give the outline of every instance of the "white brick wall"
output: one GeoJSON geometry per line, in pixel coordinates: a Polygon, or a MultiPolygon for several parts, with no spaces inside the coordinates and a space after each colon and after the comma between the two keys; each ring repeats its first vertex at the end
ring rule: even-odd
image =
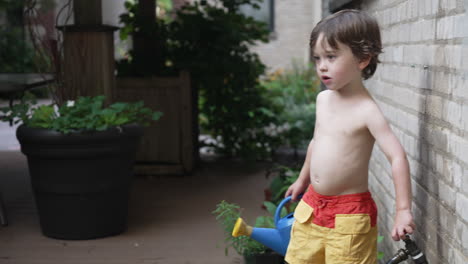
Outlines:
{"type": "MultiPolygon", "coordinates": [[[[468,79],[468,19],[466,13],[468,9],[468,0],[363,0],[362,8],[376,17],[382,28],[384,51],[376,73],[366,84],[389,121],[393,130],[402,143],[407,153],[410,165],[413,189],[413,207],[417,228],[414,238],[426,254],[430,263],[464,264],[468,263],[468,79]]],[[[379,208],[379,223],[380,233],[385,236],[384,242],[379,246],[388,259],[403,244],[393,242],[388,234],[393,226],[394,208],[394,193],[390,167],[383,153],[376,146],[370,164],[370,184],[379,208]]]]}
{"type": "Polygon", "coordinates": [[[293,61],[301,64],[306,64],[309,60],[309,40],[311,31],[315,25],[321,18],[321,1],[299,0],[289,0],[287,1],[275,1],[275,30],[269,43],[260,43],[252,49],[258,53],[262,62],[266,64],[269,72],[279,69],[291,69],[293,61]]]}

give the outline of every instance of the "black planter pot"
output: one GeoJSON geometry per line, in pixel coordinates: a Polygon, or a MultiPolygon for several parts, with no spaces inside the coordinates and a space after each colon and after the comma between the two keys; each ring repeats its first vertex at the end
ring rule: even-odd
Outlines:
{"type": "Polygon", "coordinates": [[[100,132],[62,134],[58,132],[45,129],[27,127],[23,125],[17,129],[17,137],[21,145],[22,152],[27,156],[32,187],[39,215],[41,229],[44,235],[53,238],[75,240],[99,238],[118,234],[126,230],[127,224],[129,191],[133,174],[133,165],[137,146],[142,133],[142,127],[135,125],[126,125],[120,129],[114,128],[100,132]]]}
{"type": "Polygon", "coordinates": [[[245,264],[283,264],[284,262],[284,257],[279,254],[275,252],[266,252],[266,253],[248,256],[244,256],[244,260],[245,264]]]}

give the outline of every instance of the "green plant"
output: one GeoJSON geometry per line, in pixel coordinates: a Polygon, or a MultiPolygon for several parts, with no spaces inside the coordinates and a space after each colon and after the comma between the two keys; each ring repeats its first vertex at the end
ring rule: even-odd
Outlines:
{"type": "MultiPolygon", "coordinates": [[[[238,205],[233,203],[229,203],[223,200],[216,205],[216,209],[212,212],[216,217],[216,219],[223,229],[225,236],[224,242],[225,246],[225,254],[228,255],[228,250],[232,247],[238,254],[243,256],[247,256],[265,253],[268,250],[265,246],[254,240],[249,237],[244,236],[236,237],[232,237],[232,231],[236,221],[241,215],[241,209],[238,205]]],[[[258,217],[255,226],[260,227],[273,227],[269,224],[273,221],[268,220],[267,221],[268,217],[258,217]]]]}
{"type": "MultiPolygon", "coordinates": [[[[257,217],[257,219],[256,223],[258,226],[265,227],[274,228],[275,226],[274,219],[273,217],[275,214],[279,203],[274,203],[270,201],[264,201],[263,205],[270,214],[269,216],[261,216],[257,217]]],[[[285,217],[288,213],[290,213],[286,207],[281,208],[280,217],[281,218],[285,217]]]]}
{"type": "MultiPolygon", "coordinates": [[[[257,106],[252,107],[248,118],[244,120],[242,124],[237,123],[225,124],[225,128],[232,132],[227,140],[216,134],[212,137],[203,137],[202,146],[207,146],[212,148],[217,152],[225,153],[230,151],[232,155],[248,157],[254,153],[253,158],[269,158],[280,145],[288,145],[297,150],[313,137],[315,118],[315,104],[316,96],[319,91],[319,83],[312,65],[306,67],[294,64],[293,69],[288,71],[279,70],[266,77],[257,89],[261,98],[257,98],[257,106]],[[231,139],[235,141],[229,143],[231,139]]],[[[201,114],[201,124],[209,122],[209,118],[201,114]]]]}
{"type": "Polygon", "coordinates": [[[29,95],[22,98],[20,103],[15,104],[12,108],[8,107],[0,108],[0,113],[4,113],[0,118],[1,121],[8,121],[12,120],[15,124],[22,123],[30,127],[43,128],[55,130],[66,134],[75,131],[102,131],[109,128],[131,123],[137,123],[143,125],[148,125],[151,120],[158,120],[162,114],[161,112],[154,112],[149,109],[144,107],[142,102],[132,103],[115,103],[106,107],[104,106],[105,96],[87,97],[80,97],[75,101],[69,101],[65,104],[58,106],[55,104],[37,106],[34,99],[29,95]]]}
{"type": "Polygon", "coordinates": [[[135,34],[137,30],[150,38],[156,36],[164,40],[159,51],[161,61],[146,65],[144,61],[135,60],[132,51],[126,59],[118,62],[118,74],[122,76],[135,75],[140,76],[172,74],[181,69],[189,70],[192,77],[192,87],[198,91],[199,98],[200,124],[201,132],[220,139],[216,147],[217,152],[230,156],[239,156],[250,159],[264,158],[270,154],[277,139],[255,130],[268,125],[274,118],[268,108],[268,101],[261,96],[264,90],[259,84],[259,77],[265,72],[265,66],[256,54],[250,51],[251,46],[258,42],[267,42],[269,32],[265,23],[259,22],[240,13],[239,9],[241,5],[251,5],[255,7],[260,0],[219,0],[194,2],[184,5],[177,13],[173,21],[160,19],[151,24],[141,24],[137,7],[133,3],[126,2],[127,12],[120,17],[124,27],[121,37],[135,34]]]}
{"type": "Polygon", "coordinates": [[[279,70],[269,75],[266,79],[262,81],[262,85],[267,89],[264,95],[270,103],[270,107],[276,118],[275,122],[278,127],[285,127],[289,128],[282,135],[284,144],[288,144],[292,147],[296,149],[302,145],[306,141],[310,140],[313,136],[315,120],[315,104],[316,96],[320,90],[313,65],[309,65],[305,67],[297,64],[293,64],[293,69],[288,71],[279,70]]]}
{"type": "Polygon", "coordinates": [[[259,76],[264,73],[265,67],[256,54],[250,51],[250,47],[258,41],[267,41],[268,31],[267,26],[239,13],[240,4],[249,4],[254,5],[256,1],[251,0],[233,1],[223,0],[216,3],[195,4],[185,6],[178,14],[177,18],[172,25],[174,44],[175,49],[180,52],[174,53],[174,65],[183,68],[188,68],[192,73],[199,92],[200,126],[202,131],[220,138],[223,148],[216,148],[217,152],[229,156],[238,156],[250,159],[264,158],[269,155],[269,139],[254,129],[264,127],[272,119],[264,110],[268,110],[266,101],[261,98],[262,88],[258,84],[259,76]]]}
{"type": "MultiPolygon", "coordinates": [[[[380,251],[378,251],[377,258],[379,260],[383,259],[384,257],[384,253],[380,251]]],[[[377,239],[377,243],[381,243],[383,241],[384,237],[380,235],[379,235],[377,239]]]]}
{"type": "MultiPolygon", "coordinates": [[[[29,0],[0,0],[0,8],[4,21],[0,26],[0,73],[27,73],[41,71],[45,69],[50,62],[45,60],[38,55],[30,38],[26,29],[28,24],[25,15],[25,11],[29,0]]],[[[42,0],[40,4],[42,10],[45,10],[46,8],[51,6],[51,0],[42,0]]],[[[36,18],[35,24],[37,24],[38,18],[36,18]]]]}
{"type": "MultiPolygon", "coordinates": [[[[281,146],[282,140],[282,132],[287,130],[285,128],[277,127],[274,123],[274,117],[272,112],[266,107],[262,105],[262,101],[259,101],[259,105],[257,108],[253,107],[247,114],[243,122],[225,123],[226,134],[215,134],[212,136],[205,136],[200,138],[201,147],[209,147],[215,152],[230,156],[235,156],[250,160],[263,159],[269,159],[272,155],[277,147],[281,146]]],[[[201,124],[203,121],[208,118],[201,118],[201,124]]],[[[203,131],[209,134],[210,131],[203,131]]],[[[205,117],[202,113],[201,117],[205,117]]]]}
{"type": "Polygon", "coordinates": [[[23,39],[24,35],[23,31],[18,28],[14,28],[8,29],[6,26],[0,25],[0,34],[3,38],[0,38],[0,72],[5,73],[13,73],[32,72],[35,70],[34,63],[34,51],[31,45],[23,39]]]}
{"type": "Polygon", "coordinates": [[[300,173],[301,168],[295,167],[290,167],[278,164],[276,164],[267,173],[267,177],[273,174],[275,175],[271,182],[268,189],[268,195],[267,200],[271,201],[274,204],[279,204],[284,197],[285,194],[290,185],[294,183],[297,179],[300,173]]]}
{"type": "MultiPolygon", "coordinates": [[[[119,76],[137,76],[142,77],[156,75],[169,75],[174,74],[174,71],[166,66],[166,61],[169,60],[170,55],[168,42],[170,38],[168,31],[168,24],[171,20],[169,16],[158,14],[159,16],[152,21],[153,17],[148,17],[147,14],[142,14],[138,1],[132,0],[126,0],[124,5],[127,12],[120,15],[120,21],[123,25],[119,32],[121,41],[127,41],[128,38],[132,38],[134,46],[139,46],[132,49],[125,55],[124,59],[116,61],[117,71],[119,76]],[[139,49],[143,48],[135,42],[139,43],[143,42],[147,43],[144,51],[139,49]]],[[[163,10],[163,13],[169,12],[172,7],[168,1],[157,1],[157,10],[163,10]]]]}

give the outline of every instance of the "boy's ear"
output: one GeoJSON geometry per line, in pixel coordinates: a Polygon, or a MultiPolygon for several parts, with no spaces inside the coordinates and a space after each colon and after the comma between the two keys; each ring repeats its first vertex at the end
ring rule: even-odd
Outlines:
{"type": "Polygon", "coordinates": [[[370,55],[369,57],[364,58],[360,60],[359,65],[358,65],[360,70],[362,71],[364,69],[369,65],[371,59],[370,55]]]}

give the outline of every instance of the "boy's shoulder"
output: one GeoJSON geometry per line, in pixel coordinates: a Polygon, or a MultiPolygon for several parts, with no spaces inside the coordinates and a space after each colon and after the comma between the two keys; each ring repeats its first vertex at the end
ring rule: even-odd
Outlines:
{"type": "Polygon", "coordinates": [[[331,94],[333,92],[330,90],[326,89],[321,91],[320,91],[317,96],[319,97],[320,96],[327,96],[331,94]]]}
{"type": "MultiPolygon", "coordinates": [[[[367,93],[363,96],[355,97],[352,102],[353,108],[359,110],[359,115],[365,116],[369,116],[382,114],[381,110],[377,103],[371,95],[367,93]]],[[[334,91],[328,90],[324,90],[319,92],[316,99],[317,108],[321,104],[329,105],[328,104],[334,105],[334,91]]],[[[351,110],[349,107],[348,109],[351,114],[351,110]]],[[[341,101],[339,104],[343,103],[341,101]]]]}
{"type": "MultiPolygon", "coordinates": [[[[378,106],[377,105],[375,101],[370,94],[367,93],[363,96],[361,96],[356,99],[356,97],[352,100],[355,102],[361,106],[359,107],[366,106],[370,108],[374,108],[378,106]]],[[[317,94],[317,99],[316,97],[317,102],[322,101],[328,100],[333,97],[333,94],[337,92],[329,90],[323,90],[317,94]]]]}
{"type": "Polygon", "coordinates": [[[332,91],[328,90],[322,90],[322,91],[318,93],[316,98],[317,102],[322,101],[329,97],[331,95],[332,91]]]}
{"type": "Polygon", "coordinates": [[[367,94],[367,96],[363,96],[359,101],[359,106],[363,109],[361,110],[373,112],[377,111],[381,112],[377,103],[374,99],[370,94],[367,94]]]}

